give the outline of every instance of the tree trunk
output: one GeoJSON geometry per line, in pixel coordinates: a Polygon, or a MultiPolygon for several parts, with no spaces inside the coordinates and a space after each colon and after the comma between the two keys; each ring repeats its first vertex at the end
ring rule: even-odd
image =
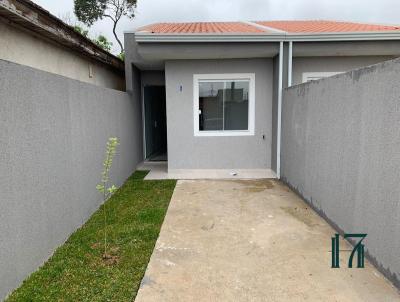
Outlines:
{"type": "Polygon", "coordinates": [[[121,49],[121,53],[125,52],[124,51],[124,50],[123,46],[116,33],[116,29],[117,23],[119,21],[115,21],[114,24],[113,28],[113,32],[114,36],[118,43],[121,49]]]}

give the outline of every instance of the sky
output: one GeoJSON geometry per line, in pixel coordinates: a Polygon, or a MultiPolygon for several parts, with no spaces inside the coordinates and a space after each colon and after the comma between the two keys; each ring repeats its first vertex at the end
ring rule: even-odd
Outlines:
{"type": "MultiPolygon", "coordinates": [[[[119,35],[123,40],[123,32],[133,30],[138,27],[152,23],[159,22],[212,21],[233,21],[278,20],[301,20],[308,19],[319,20],[324,19],[346,21],[365,22],[383,24],[395,24],[400,25],[400,0],[394,0],[275,0],[138,0],[135,19],[131,20],[126,18],[120,21],[117,30],[119,35]]],[[[76,22],[73,12],[73,0],[32,0],[62,19],[70,19],[72,23],[76,22]]],[[[118,54],[119,48],[112,34],[112,22],[105,19],[95,23],[90,29],[90,36],[94,37],[103,34],[113,42],[113,52],[118,54]]]]}

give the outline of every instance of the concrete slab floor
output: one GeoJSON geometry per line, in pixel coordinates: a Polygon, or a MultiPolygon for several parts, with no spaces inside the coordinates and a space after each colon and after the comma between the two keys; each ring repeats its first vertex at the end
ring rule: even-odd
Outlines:
{"type": "Polygon", "coordinates": [[[137,166],[137,170],[149,170],[149,173],[146,175],[145,180],[175,179],[182,179],[184,180],[191,179],[259,179],[276,178],[276,174],[270,169],[172,169],[168,169],[168,162],[164,161],[156,162],[158,161],[144,161],[137,166]]]}
{"type": "Polygon", "coordinates": [[[149,172],[144,179],[147,180],[156,180],[169,179],[168,174],[168,164],[166,161],[156,162],[145,161],[145,162],[140,163],[137,167],[138,170],[149,170],[149,172]]]}
{"type": "MultiPolygon", "coordinates": [[[[349,252],[341,252],[341,269],[331,269],[331,239],[335,231],[286,186],[275,180],[198,180],[196,181],[179,181],[175,190],[160,234],[135,301],[139,302],[166,301],[330,301],[400,301],[399,292],[373,267],[366,261],[364,269],[345,268],[349,252]]],[[[347,250],[351,248],[349,244],[341,241],[341,249],[347,250]]]]}

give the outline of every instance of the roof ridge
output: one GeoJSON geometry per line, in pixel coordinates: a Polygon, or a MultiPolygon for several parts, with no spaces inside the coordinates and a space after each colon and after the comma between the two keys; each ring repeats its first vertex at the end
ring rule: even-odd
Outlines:
{"type": "Polygon", "coordinates": [[[180,21],[166,22],[168,21],[162,22],[156,22],[148,24],[148,25],[159,24],[184,24],[201,23],[240,23],[245,21],[237,20],[232,20],[230,21],[180,21]]]}
{"type": "Polygon", "coordinates": [[[277,20],[262,20],[250,21],[255,23],[258,22],[323,22],[344,23],[356,24],[365,25],[371,25],[382,26],[395,27],[399,27],[400,29],[400,24],[390,24],[386,23],[370,22],[364,21],[366,22],[359,21],[331,19],[294,19],[288,20],[281,19],[277,20]]]}
{"type": "Polygon", "coordinates": [[[270,31],[278,33],[287,33],[287,31],[281,30],[276,28],[263,25],[255,23],[256,22],[248,21],[243,21],[241,22],[258,28],[266,30],[266,31],[270,31]]]}

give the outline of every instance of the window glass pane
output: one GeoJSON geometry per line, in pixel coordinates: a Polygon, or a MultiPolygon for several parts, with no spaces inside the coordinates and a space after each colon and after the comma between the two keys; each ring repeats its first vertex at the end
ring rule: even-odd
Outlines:
{"type": "Polygon", "coordinates": [[[199,82],[199,131],[206,130],[223,130],[223,104],[224,82],[199,82]]]}
{"type": "Polygon", "coordinates": [[[249,81],[227,81],[225,85],[224,102],[224,130],[248,130],[249,94],[249,81]]]}

